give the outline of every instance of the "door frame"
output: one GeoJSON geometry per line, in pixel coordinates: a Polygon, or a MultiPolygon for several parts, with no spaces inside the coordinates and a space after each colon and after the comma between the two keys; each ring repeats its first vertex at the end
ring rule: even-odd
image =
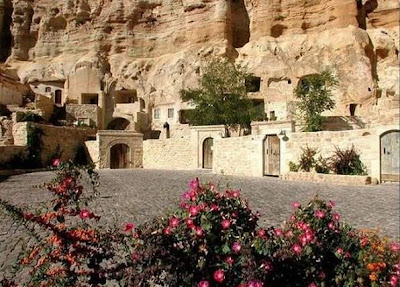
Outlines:
{"type": "Polygon", "coordinates": [[[201,148],[202,152],[202,169],[213,169],[214,162],[213,158],[214,154],[212,149],[214,145],[214,138],[210,136],[208,137],[206,137],[202,142],[201,148]],[[211,168],[205,168],[205,144],[207,140],[208,140],[211,139],[212,141],[212,146],[210,148],[212,152],[212,163],[211,168]]]}
{"type": "Polygon", "coordinates": [[[266,134],[264,138],[263,139],[262,150],[263,168],[263,176],[274,177],[279,177],[281,174],[281,145],[281,139],[278,134],[266,134]],[[276,136],[279,140],[279,168],[278,175],[272,175],[266,174],[265,169],[266,171],[266,162],[265,147],[268,137],[272,137],[270,136],[276,136]]]}
{"type": "Polygon", "coordinates": [[[379,182],[383,183],[382,176],[382,138],[386,135],[391,133],[394,132],[400,133],[400,130],[398,129],[391,129],[384,132],[379,135],[379,182]]]}

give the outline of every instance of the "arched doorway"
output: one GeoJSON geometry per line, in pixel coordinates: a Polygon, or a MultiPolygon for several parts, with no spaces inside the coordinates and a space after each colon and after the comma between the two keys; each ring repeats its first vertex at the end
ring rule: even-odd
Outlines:
{"type": "Polygon", "coordinates": [[[121,118],[115,118],[108,124],[107,129],[108,130],[128,130],[130,127],[130,123],[127,119],[121,118]]]}
{"type": "Polygon", "coordinates": [[[213,138],[209,137],[210,138],[206,138],[203,142],[203,146],[202,148],[203,154],[203,166],[201,166],[205,169],[212,169],[213,163],[213,138]]]}
{"type": "Polygon", "coordinates": [[[276,135],[269,135],[267,136],[266,136],[263,143],[264,157],[264,175],[275,176],[279,176],[280,174],[280,140],[278,136],[276,135]]]}
{"type": "Polygon", "coordinates": [[[399,145],[400,139],[400,130],[393,130],[387,132],[382,135],[380,139],[381,167],[381,181],[396,181],[396,182],[400,181],[400,175],[399,177],[400,169],[399,159],[400,153],[400,143],[399,145]]]}
{"type": "Polygon", "coordinates": [[[129,154],[130,150],[128,145],[124,144],[117,144],[113,146],[112,146],[110,150],[110,168],[113,169],[123,169],[128,168],[129,162],[129,154]]]}

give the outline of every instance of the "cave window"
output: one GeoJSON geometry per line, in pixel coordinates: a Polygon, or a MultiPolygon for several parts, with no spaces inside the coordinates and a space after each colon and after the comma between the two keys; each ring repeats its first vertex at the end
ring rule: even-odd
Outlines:
{"type": "Polygon", "coordinates": [[[371,92],[371,88],[369,87],[368,86],[368,91],[371,92]]]}
{"type": "Polygon", "coordinates": [[[158,108],[154,109],[154,119],[160,119],[160,110],[161,109],[158,108]]]}
{"type": "Polygon", "coordinates": [[[355,103],[351,104],[350,105],[349,110],[350,108],[350,114],[351,116],[355,116],[355,112],[356,110],[357,104],[353,104],[355,103]]]}
{"type": "Polygon", "coordinates": [[[98,105],[98,94],[91,94],[87,93],[89,94],[82,94],[82,104],[85,104],[98,105]]]}
{"type": "Polygon", "coordinates": [[[174,118],[174,108],[169,108],[168,111],[168,118],[174,118]]]}
{"type": "Polygon", "coordinates": [[[258,77],[253,76],[249,77],[245,80],[245,84],[247,92],[258,92],[260,91],[261,83],[261,78],[259,77],[258,77]]]}
{"type": "Polygon", "coordinates": [[[275,115],[275,111],[270,111],[270,119],[271,121],[275,121],[277,119],[275,115]]]}
{"type": "Polygon", "coordinates": [[[55,104],[59,104],[58,105],[62,104],[62,91],[60,90],[56,90],[55,93],[55,104]]]}
{"type": "Polygon", "coordinates": [[[189,110],[180,110],[179,113],[179,123],[184,124],[188,124],[190,123],[188,114],[189,112],[189,110]]]}
{"type": "Polygon", "coordinates": [[[292,83],[291,79],[288,79],[288,84],[292,84],[292,83]]]}
{"type": "Polygon", "coordinates": [[[136,91],[134,90],[127,90],[123,89],[123,90],[117,92],[115,96],[115,103],[118,104],[126,104],[135,103],[137,100],[136,91]]]}
{"type": "Polygon", "coordinates": [[[46,93],[50,93],[51,91],[51,87],[45,87],[45,91],[46,93]]]}

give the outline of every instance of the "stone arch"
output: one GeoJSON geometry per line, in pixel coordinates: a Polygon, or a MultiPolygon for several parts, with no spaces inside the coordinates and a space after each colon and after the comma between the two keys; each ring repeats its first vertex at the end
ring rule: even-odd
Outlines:
{"type": "Polygon", "coordinates": [[[131,123],[130,121],[126,119],[121,117],[117,117],[112,119],[107,126],[107,130],[129,130],[130,128],[131,123]]]}
{"type": "Polygon", "coordinates": [[[202,168],[207,169],[212,169],[213,165],[213,143],[214,139],[212,137],[208,137],[204,139],[202,143],[202,159],[203,157],[202,164],[202,168]]]}
{"type": "Polygon", "coordinates": [[[109,156],[110,160],[109,161],[111,170],[112,169],[125,169],[130,167],[130,155],[131,151],[129,145],[125,143],[116,143],[109,148],[109,156]]]}

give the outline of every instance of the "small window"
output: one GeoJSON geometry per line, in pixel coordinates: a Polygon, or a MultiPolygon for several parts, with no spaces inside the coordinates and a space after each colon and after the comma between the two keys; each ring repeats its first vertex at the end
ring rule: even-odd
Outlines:
{"type": "Polygon", "coordinates": [[[260,77],[250,76],[245,80],[245,84],[247,92],[258,92],[260,91],[261,79],[260,77]]]}
{"type": "Polygon", "coordinates": [[[154,109],[154,119],[160,119],[160,109],[158,108],[156,109],[154,109]]]}
{"type": "Polygon", "coordinates": [[[188,124],[190,123],[189,118],[189,110],[180,110],[179,113],[179,123],[184,124],[188,124]]]}
{"type": "Polygon", "coordinates": [[[51,87],[46,87],[45,90],[46,93],[50,93],[51,91],[51,87]]]}
{"type": "Polygon", "coordinates": [[[55,104],[62,104],[62,91],[60,90],[56,90],[55,93],[55,104]]]}
{"type": "Polygon", "coordinates": [[[174,108],[169,108],[168,111],[168,118],[173,118],[174,116],[174,108]]]}
{"type": "Polygon", "coordinates": [[[350,114],[351,116],[355,116],[355,112],[356,110],[357,104],[350,104],[350,114]]]}
{"type": "Polygon", "coordinates": [[[277,119],[275,115],[275,111],[270,111],[270,119],[271,121],[275,121],[277,119]]]}

